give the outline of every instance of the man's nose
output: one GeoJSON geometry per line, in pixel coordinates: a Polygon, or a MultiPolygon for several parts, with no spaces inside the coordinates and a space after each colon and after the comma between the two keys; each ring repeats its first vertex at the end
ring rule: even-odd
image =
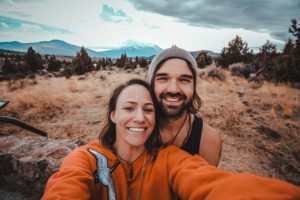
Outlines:
{"type": "Polygon", "coordinates": [[[173,93],[177,93],[179,89],[178,85],[178,81],[175,79],[174,79],[170,80],[170,81],[167,88],[167,92],[173,93]]]}

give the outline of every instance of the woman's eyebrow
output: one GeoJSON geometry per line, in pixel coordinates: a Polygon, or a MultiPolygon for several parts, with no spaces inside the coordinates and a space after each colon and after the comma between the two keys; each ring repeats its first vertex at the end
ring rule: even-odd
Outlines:
{"type": "MultiPolygon", "coordinates": [[[[129,104],[138,104],[138,102],[134,101],[125,101],[124,104],[128,103],[129,104]]],[[[145,105],[150,105],[154,106],[154,103],[150,102],[146,102],[145,105]]]]}

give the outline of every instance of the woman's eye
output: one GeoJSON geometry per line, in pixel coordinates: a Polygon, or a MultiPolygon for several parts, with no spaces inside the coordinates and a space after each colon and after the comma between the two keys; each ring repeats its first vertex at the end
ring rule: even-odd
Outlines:
{"type": "Polygon", "coordinates": [[[154,109],[150,108],[146,108],[143,110],[147,113],[151,113],[154,112],[154,109]]]}
{"type": "Polygon", "coordinates": [[[124,107],[124,110],[129,111],[133,111],[135,109],[132,107],[124,107]]]}

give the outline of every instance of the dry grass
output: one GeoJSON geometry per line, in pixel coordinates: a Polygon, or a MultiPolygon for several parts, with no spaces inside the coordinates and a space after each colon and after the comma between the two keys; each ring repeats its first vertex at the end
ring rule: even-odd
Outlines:
{"type": "MultiPolygon", "coordinates": [[[[300,164],[299,152],[300,130],[300,91],[285,85],[276,85],[266,82],[258,87],[254,87],[246,80],[240,77],[232,77],[229,71],[222,70],[226,77],[225,82],[204,76],[211,70],[215,70],[215,65],[199,70],[199,83],[197,89],[203,101],[203,105],[199,113],[205,121],[221,131],[224,142],[220,167],[231,171],[242,172],[251,172],[256,174],[284,179],[299,184],[300,164]]],[[[6,108],[1,110],[1,115],[7,115],[17,117],[46,131],[51,138],[64,138],[79,139],[87,142],[97,138],[104,120],[107,103],[111,90],[120,83],[132,78],[145,78],[145,69],[134,70],[130,73],[117,69],[89,73],[81,77],[75,76],[68,79],[62,78],[46,78],[38,77],[31,79],[12,82],[0,82],[0,89],[1,99],[7,100],[11,102],[6,108]]],[[[11,126],[1,126],[1,130],[11,134],[22,134],[26,132],[11,126]]]]}

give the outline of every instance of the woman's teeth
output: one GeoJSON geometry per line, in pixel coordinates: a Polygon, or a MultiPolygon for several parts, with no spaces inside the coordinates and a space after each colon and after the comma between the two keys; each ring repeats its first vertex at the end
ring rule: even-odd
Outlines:
{"type": "Polygon", "coordinates": [[[141,132],[145,131],[146,128],[138,128],[132,127],[128,129],[131,131],[137,132],[141,132]]]}

